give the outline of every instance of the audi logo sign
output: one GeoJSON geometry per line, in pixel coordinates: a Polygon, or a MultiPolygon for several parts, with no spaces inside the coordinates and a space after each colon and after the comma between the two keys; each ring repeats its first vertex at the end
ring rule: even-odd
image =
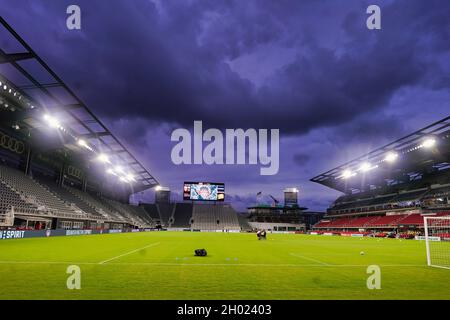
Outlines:
{"type": "Polygon", "coordinates": [[[80,169],[74,167],[69,165],[67,168],[67,173],[72,176],[77,178],[81,179],[82,175],[82,173],[80,169]]]}
{"type": "Polygon", "coordinates": [[[0,146],[5,149],[9,150],[18,154],[22,154],[25,150],[25,145],[22,141],[18,140],[0,132],[0,146]]]}

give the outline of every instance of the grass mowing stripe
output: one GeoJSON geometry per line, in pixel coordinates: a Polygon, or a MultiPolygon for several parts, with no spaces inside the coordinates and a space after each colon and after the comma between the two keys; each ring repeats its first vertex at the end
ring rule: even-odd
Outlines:
{"type": "Polygon", "coordinates": [[[153,243],[149,245],[145,246],[141,248],[136,249],[125,253],[111,258],[100,262],[97,264],[104,264],[113,260],[120,258],[124,256],[126,256],[144,249],[155,246],[160,244],[160,242],[156,242],[158,243],[153,243]]]}

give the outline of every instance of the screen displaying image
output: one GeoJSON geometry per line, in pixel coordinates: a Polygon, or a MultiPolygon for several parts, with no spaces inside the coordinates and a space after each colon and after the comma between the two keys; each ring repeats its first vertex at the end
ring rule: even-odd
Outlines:
{"type": "Polygon", "coordinates": [[[224,183],[213,183],[191,182],[185,182],[183,189],[183,196],[184,200],[212,201],[224,201],[224,183]]]}

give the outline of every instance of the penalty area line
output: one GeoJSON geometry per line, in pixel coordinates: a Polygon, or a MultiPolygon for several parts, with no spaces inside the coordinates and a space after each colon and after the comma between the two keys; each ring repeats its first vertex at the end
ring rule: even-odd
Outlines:
{"type": "Polygon", "coordinates": [[[145,246],[141,248],[136,249],[125,253],[111,258],[106,260],[104,260],[98,263],[99,264],[104,264],[116,259],[132,254],[141,250],[143,250],[147,248],[155,246],[160,244],[160,242],[156,242],[158,243],[153,243],[149,245],[145,246]]]}

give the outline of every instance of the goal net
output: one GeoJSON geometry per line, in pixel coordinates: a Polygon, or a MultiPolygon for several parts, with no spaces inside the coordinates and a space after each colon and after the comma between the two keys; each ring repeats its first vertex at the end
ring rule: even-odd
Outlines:
{"type": "Polygon", "coordinates": [[[424,217],[425,238],[426,242],[427,260],[428,265],[436,267],[446,268],[450,269],[450,216],[446,217],[424,217]]]}

